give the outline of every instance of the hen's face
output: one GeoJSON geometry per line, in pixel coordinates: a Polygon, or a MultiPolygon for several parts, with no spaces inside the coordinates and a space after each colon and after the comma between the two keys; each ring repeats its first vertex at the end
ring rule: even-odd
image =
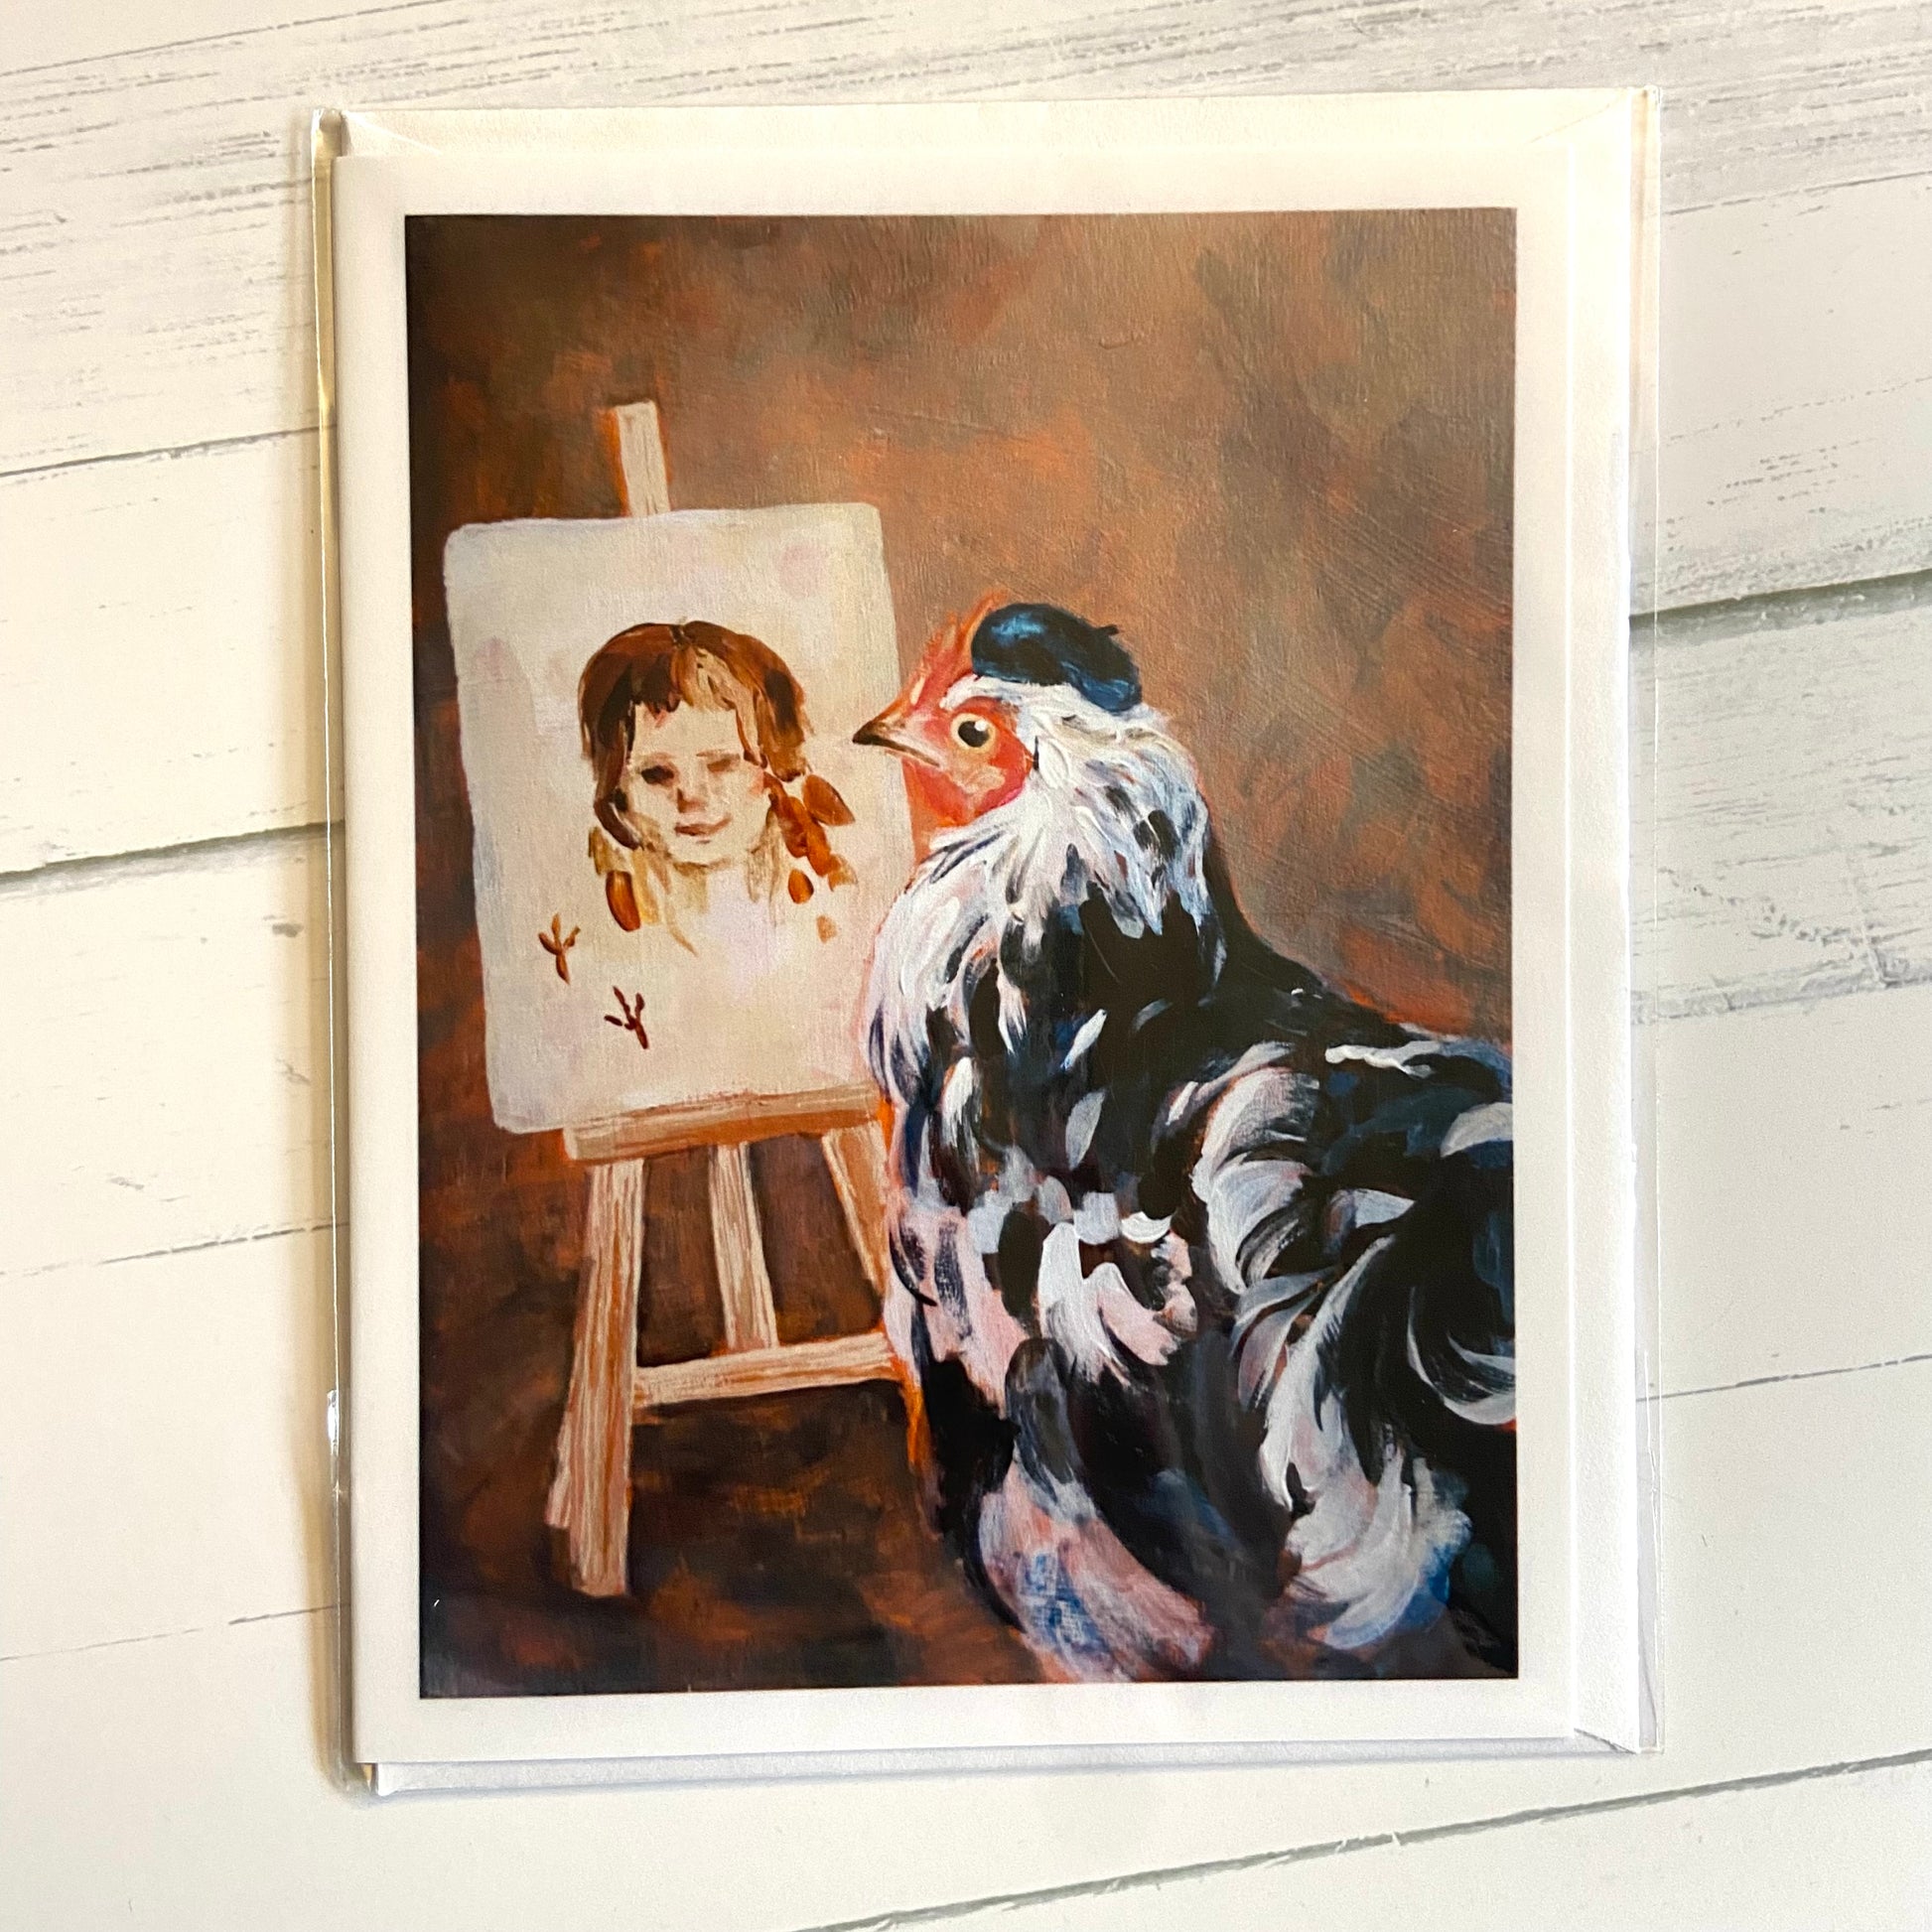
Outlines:
{"type": "Polygon", "coordinates": [[[902,760],[908,787],[923,816],[944,826],[963,825],[1013,798],[1023,786],[1033,760],[1018,736],[1010,708],[984,695],[965,696],[960,688],[972,677],[971,636],[979,621],[1000,600],[990,596],[964,621],[947,624],[934,634],[908,684],[889,708],[855,733],[855,743],[893,751],[902,760]]]}

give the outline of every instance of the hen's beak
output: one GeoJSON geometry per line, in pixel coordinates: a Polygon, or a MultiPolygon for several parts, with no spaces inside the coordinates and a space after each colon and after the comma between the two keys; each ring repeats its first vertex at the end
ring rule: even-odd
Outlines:
{"type": "Polygon", "coordinates": [[[929,754],[905,728],[905,720],[901,705],[897,703],[860,728],[853,736],[855,745],[886,750],[903,759],[929,763],[933,761],[929,754]]]}

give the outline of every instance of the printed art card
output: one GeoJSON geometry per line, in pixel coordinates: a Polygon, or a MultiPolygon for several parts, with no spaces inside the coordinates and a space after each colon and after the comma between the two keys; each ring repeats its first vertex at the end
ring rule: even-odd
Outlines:
{"type": "Polygon", "coordinates": [[[347,1484],[353,1702],[345,1750],[381,1787],[890,1764],[1643,1745],[1640,1438],[1626,682],[1636,442],[1646,384],[1652,103],[1642,94],[1520,94],[1024,106],[323,117],[318,155],[346,753],[347,1484]]]}

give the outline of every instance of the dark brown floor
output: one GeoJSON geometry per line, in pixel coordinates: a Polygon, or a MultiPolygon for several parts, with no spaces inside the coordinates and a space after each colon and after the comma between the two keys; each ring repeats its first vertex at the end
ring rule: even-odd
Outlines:
{"type": "Polygon", "coordinates": [[[900,1403],[895,1388],[877,1384],[781,1397],[683,1415],[640,1431],[635,1439],[629,1599],[604,1602],[580,1597],[545,1577],[543,1540],[523,1511],[540,1511],[546,1445],[541,1429],[466,1517],[473,1556],[508,1558],[520,1577],[486,1580],[447,1548],[438,1568],[472,1575],[424,1593],[424,1693],[465,1696],[1029,1680],[1037,1674],[1010,1632],[973,1599],[921,1522],[903,1454],[900,1403]]]}

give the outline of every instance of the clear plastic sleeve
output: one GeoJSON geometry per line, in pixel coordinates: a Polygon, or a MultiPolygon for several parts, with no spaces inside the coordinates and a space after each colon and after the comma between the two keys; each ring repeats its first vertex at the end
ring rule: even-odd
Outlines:
{"type": "MultiPolygon", "coordinates": [[[[1653,1750],[1662,1744],[1658,1281],[1647,586],[1656,581],[1658,101],[1654,92],[1359,97],[908,109],[318,113],[314,127],[324,622],[329,728],[344,732],[345,798],[331,802],[331,1014],[336,1057],[338,1385],[328,1415],[345,1607],[336,1709],[344,1779],[378,1790],[1138,1762],[1653,1750]],[[634,747],[679,701],[625,712],[615,754],[589,696],[594,670],[540,687],[540,644],[581,607],[613,610],[598,572],[706,586],[728,613],[777,611],[742,555],[837,581],[840,635],[881,627],[891,676],[936,660],[916,649],[993,509],[1013,489],[1013,544],[971,561],[991,581],[1024,574],[945,633],[964,676],[1053,684],[1110,718],[1108,625],[1061,629],[1045,672],[984,628],[1093,574],[1125,464],[1214,564],[1184,411],[1207,378],[1261,354],[1241,331],[1286,327],[1267,279],[1222,257],[1271,245],[1267,221],[1320,285],[1340,344],[1296,393],[1298,435],[1399,419],[1391,315],[1348,293],[1374,217],[1405,225],[1387,260],[1447,261],[1505,233],[1503,747],[1493,836],[1510,847],[1499,981],[1447,941],[1467,833],[1445,833],[1436,875],[1401,843],[1426,844],[1465,750],[1429,723],[1373,782],[1410,787],[1383,899],[1326,879],[1297,931],[1317,970],[1409,1031],[1338,1035],[1321,1069],[1360,1065],[1364,1081],[1414,1078],[1431,1054],[1476,1083],[1476,1037],[1499,983],[1516,1086],[1471,1098],[1430,1157],[1447,1164],[1516,1110],[1506,1653],[1467,1556],[1486,1531],[1476,1475],[1437,1483],[1408,1420],[1380,1438],[1417,1540],[1408,1606],[1344,1656],[1345,1614],[1308,1613],[1312,1443],[1278,1457],[1274,1617],[1234,1637],[1091,1496],[1015,1554],[983,1525],[1050,1515],[1047,1478],[979,1475],[972,1563],[947,1556],[962,1465],[944,1460],[937,1291],[906,1203],[903,1097],[828,1060],[823,1076],[759,1083],[753,1055],[721,1098],[678,1058],[680,961],[623,980],[616,948],[657,939],[697,955],[678,840],[711,837],[704,812],[669,820],[658,870],[624,785],[656,782],[634,747]],[[1000,365],[1033,414],[999,420],[978,345],[1025,277],[991,223],[1135,222],[1147,275],[1204,208],[1233,225],[1191,267],[1210,325],[1173,326],[1172,468],[1106,440],[1132,414],[1102,381],[1047,407],[1008,342],[1000,365]],[[951,1650],[882,1613],[864,1663],[826,1662],[680,1544],[699,1501],[726,1493],[716,1417],[761,1420],[746,1455],[768,1457],[791,1523],[840,1516],[859,1425],[886,1428],[898,1466],[865,1464],[870,1508],[924,1583],[921,1613],[970,1631],[951,1650]],[[551,793],[479,776],[515,678],[534,679],[512,724],[583,791],[567,890],[547,919],[515,896],[551,793]],[[1447,963],[1432,982],[1356,941],[1399,886],[1447,963]],[[1067,1616],[1100,1630],[1087,1654],[1049,1633],[1011,1579],[1052,1555],[1067,1616]],[[604,1057],[511,1032],[567,1000],[604,1057]],[[1027,556],[1017,474],[1059,494],[1027,556]],[[891,388],[907,357],[948,409],[915,409],[891,388]],[[705,341],[765,336],[741,351],[731,398],[705,341]],[[812,1270],[876,1300],[871,1319],[842,1315],[812,1270]],[[885,295],[862,284],[847,238],[863,228],[885,295]],[[717,1631],[743,1625],[737,1676],[715,1664],[717,1631]],[[776,298],[744,280],[749,258],[790,279],[776,298]],[[676,308],[681,339],[652,335],[652,303],[676,308]],[[460,1276],[474,1301],[454,1314],[436,1283],[460,1276]]],[[[1029,1180],[1042,1253],[1091,1297],[1088,1328],[1019,1302],[1006,1316],[1075,1386],[1139,1387],[1218,1320],[1232,1361],[1258,1330],[1281,1348],[1264,1388],[1292,1379],[1295,1351],[1415,1209],[1393,1181],[1336,1183],[1320,1282],[1297,1304],[1282,1272],[1184,1296],[1188,1270],[1217,1268],[1199,1135],[1192,1197],[1205,1204],[1146,1213],[1129,1185],[1029,1180]]],[[[867,905],[870,766],[846,761],[909,726],[810,670],[840,745],[786,738],[721,683],[763,827],[740,864],[821,957],[853,944],[846,908],[867,905]]],[[[1323,517],[1385,520],[1360,560],[1448,542],[1428,494],[1403,498],[1390,466],[1454,472],[1455,447],[1335,459],[1326,502],[1265,448],[1266,411],[1228,409],[1214,460],[1277,477],[1285,547],[1331,542],[1323,517]]],[[[1499,1429],[1497,1353],[1447,1379],[1415,1298],[1390,1376],[1442,1399],[1462,1428],[1499,1429]]],[[[1231,676],[1178,718],[1223,803],[1256,692],[1231,676]]],[[[1481,530],[1416,580],[1445,603],[1480,603],[1481,530]]],[[[1361,806],[1372,759],[1294,773],[1298,796],[1361,806]]],[[[749,636],[752,620],[638,607],[628,630],[749,636]]],[[[1134,302],[1112,289],[1094,364],[1131,371],[1134,302]]],[[[1389,593],[1391,623],[1448,634],[1423,591],[1389,593]]],[[[1025,1436],[991,1370],[974,1387],[1002,1444],[1025,1436]]],[[[1366,1495],[1378,1453],[1352,1432],[1329,1443],[1366,1495]]],[[[1171,704],[1188,653],[1150,655],[1150,693],[1171,704]]],[[[1276,572],[1284,601],[1322,590],[1318,568],[1276,572]]],[[[1107,1035],[1104,1014],[1066,1042],[1060,1074],[1107,1035]]],[[[1470,313],[1467,385],[1498,324],[1470,313]]],[[[1316,803],[1268,821],[1275,839],[1320,820],[1316,803]]]]}

